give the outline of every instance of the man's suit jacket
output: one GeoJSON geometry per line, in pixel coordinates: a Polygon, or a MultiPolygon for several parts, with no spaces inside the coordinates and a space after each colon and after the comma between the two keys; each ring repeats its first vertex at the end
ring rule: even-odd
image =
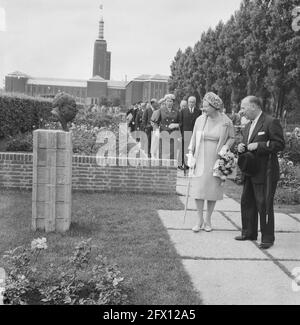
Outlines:
{"type": "Polygon", "coordinates": [[[186,108],[185,108],[179,112],[179,119],[180,129],[182,133],[183,137],[184,135],[184,131],[193,131],[195,124],[195,123],[197,119],[202,113],[200,109],[194,108],[194,110],[193,115],[190,111],[188,107],[186,108]]]}
{"type": "MultiPolygon", "coordinates": [[[[258,147],[256,151],[253,152],[256,160],[259,166],[258,173],[251,178],[252,182],[256,184],[265,184],[267,180],[267,175],[271,177],[271,179],[275,181],[279,180],[279,164],[277,156],[277,153],[283,150],[285,146],[285,144],[282,127],[278,119],[276,119],[264,113],[262,113],[252,133],[251,137],[248,142],[249,130],[250,132],[251,123],[247,124],[243,132],[243,142],[246,146],[251,143],[258,143],[258,147]]],[[[243,175],[244,180],[245,175],[243,175]]]]}
{"type": "Polygon", "coordinates": [[[143,122],[142,121],[144,130],[149,131],[153,130],[152,129],[151,122],[151,118],[154,111],[151,107],[150,107],[146,109],[144,113],[142,118],[143,122]]]}
{"type": "Polygon", "coordinates": [[[135,131],[136,127],[135,129],[135,123],[136,117],[138,110],[139,109],[130,109],[127,113],[127,117],[130,113],[132,116],[132,117],[131,121],[128,126],[129,126],[129,127],[131,131],[131,132],[135,131]]]}
{"type": "Polygon", "coordinates": [[[135,123],[135,130],[138,131],[143,131],[143,117],[144,111],[141,109],[139,109],[136,114],[135,123]]]}

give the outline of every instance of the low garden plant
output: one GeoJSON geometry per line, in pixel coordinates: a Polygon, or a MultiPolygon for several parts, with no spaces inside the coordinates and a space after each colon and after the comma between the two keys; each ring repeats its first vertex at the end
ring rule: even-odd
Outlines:
{"type": "Polygon", "coordinates": [[[283,154],[279,157],[280,175],[280,179],[278,183],[277,191],[275,197],[276,203],[291,204],[300,204],[300,165],[295,165],[295,163],[288,158],[291,157],[287,154],[283,154]]]}
{"type": "Polygon", "coordinates": [[[31,246],[22,246],[7,252],[3,258],[6,264],[6,268],[7,276],[4,295],[6,304],[15,305],[44,305],[120,305],[128,303],[127,290],[123,284],[124,278],[116,265],[109,264],[107,258],[101,255],[97,247],[93,246],[90,239],[82,241],[75,246],[73,253],[64,264],[60,265],[53,264],[46,265],[39,262],[47,252],[48,246],[46,238],[32,240],[31,246]]]}

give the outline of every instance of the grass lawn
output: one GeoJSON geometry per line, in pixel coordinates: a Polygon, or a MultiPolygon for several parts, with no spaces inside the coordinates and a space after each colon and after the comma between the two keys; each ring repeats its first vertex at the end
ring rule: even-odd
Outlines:
{"type": "MultiPolygon", "coordinates": [[[[225,190],[226,195],[233,199],[234,199],[240,203],[240,201],[242,193],[243,186],[242,185],[238,185],[231,180],[226,181],[225,190]]],[[[300,213],[300,205],[289,205],[279,204],[275,204],[274,206],[275,212],[284,213],[291,213],[293,214],[300,213]]]]}
{"type": "Polygon", "coordinates": [[[65,234],[56,234],[32,233],[30,229],[31,221],[31,192],[24,192],[9,190],[0,190],[0,258],[5,251],[24,244],[29,244],[33,238],[44,236],[48,240],[47,261],[65,261],[73,250],[76,243],[84,239],[92,238],[92,244],[100,247],[101,253],[113,263],[117,263],[126,279],[126,285],[133,289],[129,296],[131,305],[141,304],[150,305],[156,304],[161,305],[197,305],[202,303],[194,291],[189,277],[186,273],[180,259],[171,243],[167,233],[158,217],[157,210],[185,209],[176,196],[166,196],[123,194],[95,194],[73,193],[72,220],[72,226],[69,232],[65,234]]]}

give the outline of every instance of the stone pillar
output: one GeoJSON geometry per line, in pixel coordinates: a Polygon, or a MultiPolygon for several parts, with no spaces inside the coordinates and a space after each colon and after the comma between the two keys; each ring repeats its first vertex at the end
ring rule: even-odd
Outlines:
{"type": "Polygon", "coordinates": [[[71,223],[71,208],[72,186],[72,146],[71,133],[62,131],[52,130],[37,130],[33,132],[33,176],[32,199],[32,228],[34,231],[39,230],[50,232],[63,232],[68,231],[71,223]]]}

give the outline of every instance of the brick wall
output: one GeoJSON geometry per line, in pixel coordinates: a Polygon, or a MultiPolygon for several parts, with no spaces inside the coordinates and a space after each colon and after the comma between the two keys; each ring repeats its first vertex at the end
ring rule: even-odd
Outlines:
{"type": "Polygon", "coordinates": [[[0,187],[11,188],[32,189],[32,179],[33,159],[33,155],[24,153],[0,153],[0,187]]]}
{"type": "MultiPolygon", "coordinates": [[[[72,190],[93,191],[134,192],[143,193],[148,193],[169,194],[176,193],[176,187],[177,167],[175,161],[159,161],[154,164],[149,160],[135,159],[129,160],[126,158],[119,159],[111,158],[110,161],[94,157],[80,156],[73,156],[72,177],[72,190]],[[108,161],[109,165],[103,163],[108,161]]],[[[9,188],[32,189],[32,177],[33,155],[29,153],[0,153],[0,188],[9,188]]]]}

